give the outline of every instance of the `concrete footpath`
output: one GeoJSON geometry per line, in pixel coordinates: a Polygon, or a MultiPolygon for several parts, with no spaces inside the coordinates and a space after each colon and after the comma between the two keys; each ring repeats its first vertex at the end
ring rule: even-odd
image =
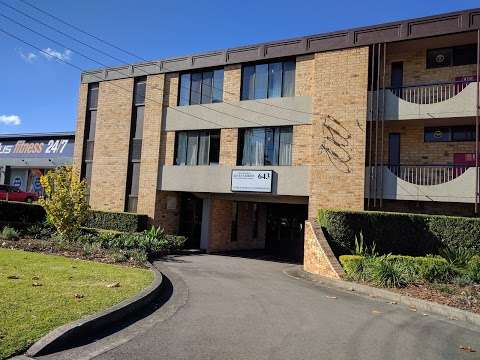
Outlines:
{"type": "Polygon", "coordinates": [[[283,272],[290,264],[245,258],[211,255],[173,256],[158,265],[166,268],[173,285],[173,295],[167,303],[149,316],[94,344],[39,358],[44,359],[222,359],[450,359],[480,359],[480,330],[467,323],[445,319],[434,315],[411,311],[407,307],[388,303],[384,300],[367,298],[348,292],[324,287],[286,276],[283,272]],[[476,352],[467,352],[461,348],[473,348],[476,352]],[[101,342],[111,346],[102,349],[101,342]]]}

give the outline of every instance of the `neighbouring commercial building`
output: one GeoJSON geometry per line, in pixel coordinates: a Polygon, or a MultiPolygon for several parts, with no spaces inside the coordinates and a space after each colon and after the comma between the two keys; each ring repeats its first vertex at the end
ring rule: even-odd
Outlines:
{"type": "Polygon", "coordinates": [[[40,184],[40,177],[46,172],[59,166],[72,164],[73,157],[75,132],[56,132],[54,133],[22,134],[0,134],[0,184],[4,184],[16,186],[22,190],[42,194],[42,188],[40,184]]]}
{"type": "Polygon", "coordinates": [[[94,209],[147,213],[152,224],[163,226],[168,232],[188,235],[189,245],[212,251],[257,248],[277,250],[298,258],[303,256],[305,220],[315,217],[319,208],[369,209],[474,215],[478,198],[478,178],[476,122],[478,118],[478,33],[480,25],[480,8],[428,17],[192,55],[84,72],[81,77],[74,162],[89,185],[89,202],[94,209]]]}

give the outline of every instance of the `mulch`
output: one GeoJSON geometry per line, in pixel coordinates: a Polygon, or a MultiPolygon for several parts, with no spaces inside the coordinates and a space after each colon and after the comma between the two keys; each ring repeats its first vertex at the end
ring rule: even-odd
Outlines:
{"type": "Polygon", "coordinates": [[[449,306],[480,314],[480,284],[462,286],[455,284],[417,284],[415,285],[411,285],[404,288],[394,289],[390,289],[390,290],[409,296],[449,306]]]}

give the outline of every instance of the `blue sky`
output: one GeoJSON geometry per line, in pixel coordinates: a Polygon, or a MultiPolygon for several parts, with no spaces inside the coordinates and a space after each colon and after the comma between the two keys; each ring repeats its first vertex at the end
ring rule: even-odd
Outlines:
{"type": "MultiPolygon", "coordinates": [[[[58,0],[28,0],[38,7],[66,20],[79,27],[146,59],[156,59],[311,34],[465,9],[479,6],[478,1],[455,0],[401,1],[358,0],[316,1],[255,0],[229,1],[212,0],[178,1],[138,0],[134,2],[103,0],[62,1],[58,0]]],[[[47,41],[0,16],[0,27],[34,44],[53,56],[48,56],[0,33],[0,133],[63,131],[74,131],[80,72],[55,60],[56,55],[84,69],[98,68],[98,64],[83,59],[78,53],[68,51],[69,47],[108,65],[114,65],[118,63],[50,30],[4,6],[0,2],[0,13],[24,24],[60,42],[65,43],[66,47],[47,41]]],[[[76,32],[29,7],[18,0],[0,0],[65,32],[127,62],[139,61],[76,32]]]]}

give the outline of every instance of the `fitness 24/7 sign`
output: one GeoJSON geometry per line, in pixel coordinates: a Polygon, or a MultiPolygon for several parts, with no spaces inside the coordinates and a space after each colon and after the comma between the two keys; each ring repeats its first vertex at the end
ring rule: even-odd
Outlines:
{"type": "Polygon", "coordinates": [[[271,193],[272,189],[272,184],[273,170],[232,170],[231,179],[231,192],[252,192],[271,193]]]}
{"type": "Polygon", "coordinates": [[[12,141],[6,141],[0,142],[0,158],[36,158],[40,157],[44,158],[67,157],[73,157],[74,141],[71,139],[46,139],[36,140],[38,139],[29,141],[24,140],[12,141]]]}

